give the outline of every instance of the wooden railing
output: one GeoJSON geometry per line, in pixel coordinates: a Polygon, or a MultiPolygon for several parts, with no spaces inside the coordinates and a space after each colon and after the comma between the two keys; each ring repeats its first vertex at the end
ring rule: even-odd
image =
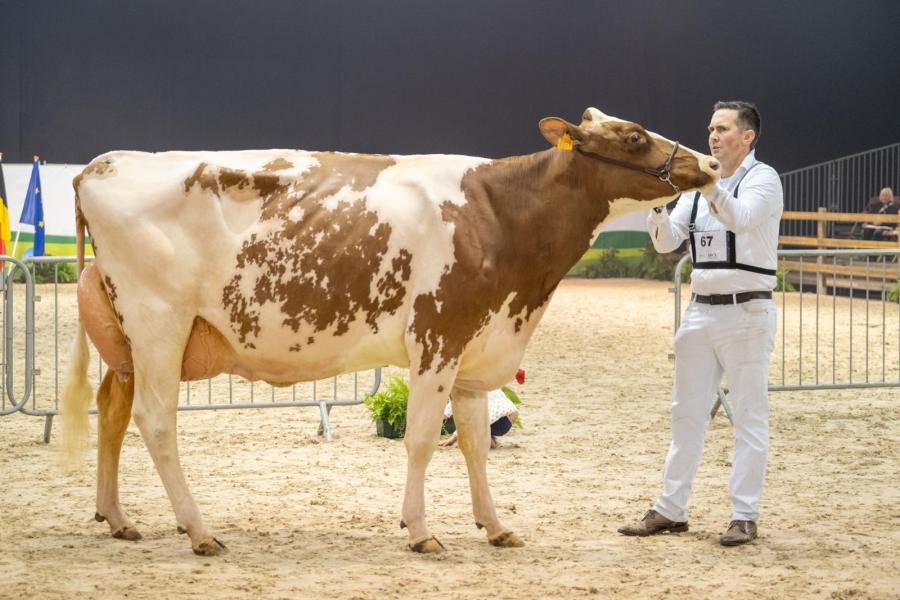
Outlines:
{"type": "MultiPolygon", "coordinates": [[[[877,240],[856,239],[849,237],[826,237],[826,222],[858,223],[860,234],[864,224],[889,226],[894,224],[900,232],[900,215],[891,215],[860,213],[830,213],[824,208],[819,208],[817,212],[805,212],[787,211],[783,213],[782,220],[809,220],[816,221],[816,237],[790,236],[779,236],[779,243],[782,248],[786,246],[800,246],[820,248],[859,249],[900,249],[900,235],[894,240],[881,241],[877,240]]],[[[869,261],[846,264],[825,264],[820,256],[814,264],[789,261],[780,261],[778,266],[794,272],[814,270],[818,272],[817,283],[823,290],[829,278],[836,287],[849,287],[840,281],[842,277],[861,278],[876,281],[900,281],[900,262],[869,261]]]]}
{"type": "Polygon", "coordinates": [[[780,236],[779,240],[780,246],[799,246],[825,248],[893,249],[900,247],[900,235],[896,241],[883,241],[834,237],[829,238],[825,236],[827,222],[862,223],[877,225],[900,225],[900,215],[891,215],[858,213],[830,213],[824,208],[819,208],[817,212],[803,212],[787,211],[783,213],[782,220],[811,220],[817,223],[817,237],[789,236],[780,236]]]}

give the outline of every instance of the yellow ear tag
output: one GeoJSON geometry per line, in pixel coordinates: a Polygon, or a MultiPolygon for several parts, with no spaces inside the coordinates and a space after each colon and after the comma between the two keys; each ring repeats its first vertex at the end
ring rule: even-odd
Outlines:
{"type": "Polygon", "coordinates": [[[568,133],[565,133],[557,140],[556,147],[562,150],[573,151],[573,143],[572,139],[568,133]]]}

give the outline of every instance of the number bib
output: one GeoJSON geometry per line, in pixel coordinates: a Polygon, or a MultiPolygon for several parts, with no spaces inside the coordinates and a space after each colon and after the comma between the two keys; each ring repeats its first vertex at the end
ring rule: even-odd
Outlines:
{"type": "Polygon", "coordinates": [[[696,260],[699,263],[711,263],[728,262],[730,254],[728,230],[716,230],[714,231],[706,231],[694,233],[696,260]]]}

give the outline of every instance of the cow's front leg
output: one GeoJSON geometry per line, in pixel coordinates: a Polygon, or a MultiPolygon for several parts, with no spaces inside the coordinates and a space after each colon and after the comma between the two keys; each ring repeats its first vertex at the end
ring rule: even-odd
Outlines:
{"type": "Polygon", "coordinates": [[[411,369],[410,393],[408,403],[406,429],[404,439],[408,457],[407,479],[403,505],[401,527],[408,528],[409,546],[412,551],[426,553],[438,553],[444,550],[443,545],[429,533],[425,520],[425,504],[424,487],[426,471],[439,439],[443,412],[455,374],[445,373],[437,374],[428,372],[424,374],[415,375],[415,370],[411,369]]]}
{"type": "Polygon", "coordinates": [[[490,543],[495,546],[504,547],[519,547],[524,545],[517,535],[502,525],[498,517],[488,484],[486,464],[490,445],[490,424],[488,418],[487,394],[471,392],[454,387],[452,394],[453,417],[458,431],[458,445],[466,460],[473,506],[473,513],[477,527],[485,529],[490,543]]]}
{"type": "MultiPolygon", "coordinates": [[[[208,556],[219,555],[226,547],[211,535],[204,524],[198,508],[189,490],[180,462],[177,441],[176,418],[181,366],[180,360],[184,343],[177,340],[158,340],[148,353],[144,344],[133,343],[135,389],[133,415],[171,502],[176,516],[179,532],[188,534],[195,554],[208,556]]],[[[161,327],[150,331],[166,331],[161,327]]]]}

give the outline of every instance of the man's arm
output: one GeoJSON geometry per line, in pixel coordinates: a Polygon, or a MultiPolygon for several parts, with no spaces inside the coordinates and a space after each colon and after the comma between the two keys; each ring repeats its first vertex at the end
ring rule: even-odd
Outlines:
{"type": "Polygon", "coordinates": [[[731,193],[716,186],[707,192],[704,197],[709,201],[711,215],[736,234],[740,234],[758,227],[777,210],[781,210],[783,206],[783,192],[780,180],[774,169],[765,165],[761,165],[751,172],[740,185],[739,198],[735,198],[731,193]]]}
{"type": "Polygon", "coordinates": [[[688,236],[688,227],[692,205],[693,194],[687,195],[683,193],[670,216],[664,206],[659,213],[652,209],[647,220],[647,226],[653,245],[657,252],[665,253],[674,251],[688,236]]]}

